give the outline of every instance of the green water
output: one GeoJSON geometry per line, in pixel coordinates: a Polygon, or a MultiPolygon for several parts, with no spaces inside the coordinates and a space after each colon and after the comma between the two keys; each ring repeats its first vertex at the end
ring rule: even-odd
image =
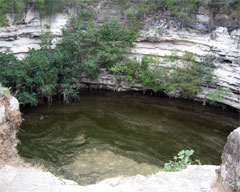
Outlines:
{"type": "Polygon", "coordinates": [[[120,175],[129,176],[139,174],[143,174],[148,175],[160,170],[164,163],[171,159],[179,151],[183,149],[192,149],[196,152],[194,158],[199,158],[203,164],[220,164],[222,150],[227,136],[232,130],[238,126],[238,113],[231,111],[225,111],[216,108],[205,106],[194,102],[174,100],[163,97],[157,97],[145,96],[138,94],[119,94],[107,92],[83,92],[80,101],[73,103],[64,105],[59,103],[54,104],[50,107],[46,106],[40,106],[25,112],[24,117],[25,120],[18,135],[21,142],[18,146],[19,153],[26,161],[34,164],[65,178],[74,180],[83,185],[94,183],[103,179],[120,175]]]}

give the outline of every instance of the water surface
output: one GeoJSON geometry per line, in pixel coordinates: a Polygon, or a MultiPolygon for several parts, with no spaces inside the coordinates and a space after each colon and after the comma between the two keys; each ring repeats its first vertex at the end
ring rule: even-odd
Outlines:
{"type": "Polygon", "coordinates": [[[121,175],[128,176],[139,174],[151,174],[161,169],[161,167],[182,149],[192,149],[196,152],[194,158],[200,159],[203,164],[220,164],[222,151],[227,136],[232,130],[238,126],[238,114],[233,111],[225,111],[215,108],[188,101],[175,100],[162,97],[157,97],[145,96],[138,94],[124,94],[108,92],[82,92],[80,101],[74,103],[68,104],[55,103],[50,107],[43,105],[25,112],[24,118],[25,120],[18,135],[21,142],[18,146],[20,155],[28,162],[39,165],[43,165],[45,169],[65,178],[74,180],[83,185],[94,183],[105,178],[114,177],[121,175]]]}

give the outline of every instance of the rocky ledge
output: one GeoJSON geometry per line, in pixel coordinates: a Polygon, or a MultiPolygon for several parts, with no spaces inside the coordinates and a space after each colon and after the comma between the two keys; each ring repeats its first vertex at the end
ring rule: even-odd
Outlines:
{"type": "Polygon", "coordinates": [[[0,172],[0,191],[17,192],[29,192],[33,191],[38,192],[129,192],[177,192],[181,191],[190,192],[216,192],[216,189],[214,189],[214,183],[216,179],[216,175],[215,171],[219,166],[190,166],[186,169],[178,172],[160,172],[154,175],[149,176],[145,177],[146,176],[139,175],[132,177],[127,178],[121,177],[113,178],[104,180],[94,185],[84,186],[78,186],[75,182],[58,178],[48,172],[44,172],[40,170],[36,169],[28,168],[17,168],[9,166],[5,166],[0,172]]]}

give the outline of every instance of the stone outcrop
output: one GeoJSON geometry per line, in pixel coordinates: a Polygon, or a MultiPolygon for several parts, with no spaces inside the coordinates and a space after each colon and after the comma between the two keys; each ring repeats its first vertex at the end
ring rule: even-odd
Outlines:
{"type": "MultiPolygon", "coordinates": [[[[214,78],[217,79],[217,86],[230,91],[218,102],[220,102],[235,108],[240,109],[240,29],[233,30],[232,32],[228,32],[227,28],[219,27],[210,33],[201,33],[195,30],[185,29],[180,30],[174,27],[174,21],[158,20],[146,26],[144,30],[141,31],[141,35],[135,44],[135,47],[131,51],[131,55],[134,57],[140,58],[144,55],[149,55],[153,54],[158,56],[161,60],[161,57],[168,56],[175,54],[181,56],[188,52],[196,54],[199,59],[207,55],[215,55],[216,59],[215,63],[217,67],[214,72],[214,78]]],[[[98,78],[92,82],[86,78],[82,78],[82,83],[93,86],[93,87],[104,88],[121,91],[137,90],[139,91],[143,89],[140,84],[131,85],[130,83],[117,80],[113,75],[105,70],[102,71],[98,78]]],[[[212,99],[208,97],[208,91],[212,91],[216,89],[213,87],[210,88],[202,87],[203,91],[198,93],[196,97],[199,101],[205,98],[212,99]]]]}
{"type": "Polygon", "coordinates": [[[219,177],[218,182],[219,190],[222,192],[239,192],[240,190],[240,126],[239,128],[234,130],[228,137],[227,142],[225,145],[224,150],[222,156],[222,163],[220,168],[218,172],[219,172],[219,177]]]}
{"type": "Polygon", "coordinates": [[[82,76],[81,79],[80,86],[83,88],[90,88],[103,89],[107,89],[120,92],[129,91],[141,91],[143,90],[143,86],[140,84],[133,84],[129,82],[118,80],[116,76],[105,69],[101,69],[99,76],[94,80],[91,80],[85,76],[82,76]]]}
{"type": "MultiPolygon", "coordinates": [[[[174,28],[172,22],[160,20],[147,27],[141,31],[141,35],[135,44],[135,47],[131,51],[131,56],[139,58],[145,55],[149,55],[153,54],[158,56],[160,58],[166,56],[170,56],[174,54],[181,56],[188,52],[196,54],[199,59],[207,55],[212,55],[216,56],[215,64],[217,67],[214,72],[214,77],[216,80],[217,86],[230,91],[218,102],[240,109],[240,29],[234,30],[232,32],[228,32],[227,28],[219,27],[213,32],[204,34],[195,30],[185,29],[181,30],[174,28]],[[158,29],[161,29],[162,32],[160,33],[158,29]]],[[[132,85],[130,83],[119,81],[111,74],[104,70],[96,80],[91,82],[84,77],[81,82],[90,85],[100,88],[104,87],[109,89],[121,91],[138,90],[144,90],[140,84],[132,85]]],[[[208,91],[214,91],[215,87],[208,88],[202,87],[203,91],[198,93],[196,97],[198,100],[202,100],[206,98],[212,99],[208,97],[208,91]]]]}
{"type": "Polygon", "coordinates": [[[14,25],[9,18],[9,26],[0,28],[0,52],[4,51],[9,50],[13,52],[17,57],[21,59],[25,57],[28,53],[30,49],[40,49],[40,44],[41,42],[40,37],[42,33],[48,32],[52,33],[55,37],[52,42],[55,43],[60,38],[62,29],[66,24],[70,16],[65,14],[57,14],[53,16],[40,19],[39,14],[40,13],[29,10],[26,14],[24,19],[24,23],[18,25],[14,25]]]}
{"type": "Polygon", "coordinates": [[[160,172],[156,174],[149,176],[145,176],[139,175],[132,177],[127,178],[121,177],[113,178],[104,180],[94,185],[84,186],[78,186],[75,182],[58,178],[54,176],[48,172],[44,172],[38,169],[26,168],[17,168],[6,166],[0,172],[0,191],[19,192],[25,191],[48,192],[128,192],[177,192],[181,191],[188,192],[216,192],[216,190],[211,187],[212,183],[215,181],[216,177],[215,169],[219,167],[215,166],[190,166],[186,169],[178,172],[160,172]]]}
{"type": "MultiPolygon", "coordinates": [[[[21,161],[18,155],[16,148],[16,146],[18,142],[16,138],[16,134],[19,126],[20,126],[21,122],[21,114],[19,110],[19,104],[16,98],[6,94],[0,93],[0,167],[5,164],[16,165],[20,165],[21,161]]],[[[1,86],[0,89],[2,89],[1,86]]]]}
{"type": "MultiPolygon", "coordinates": [[[[154,54],[160,57],[176,54],[180,56],[187,52],[193,53],[197,55],[199,59],[210,54],[215,55],[217,59],[215,63],[217,67],[213,74],[217,80],[217,85],[223,89],[229,90],[219,102],[231,106],[240,110],[240,30],[237,26],[226,28],[228,21],[221,23],[221,17],[217,17],[218,24],[213,27],[216,29],[210,32],[208,27],[211,19],[210,16],[201,11],[196,17],[196,22],[192,24],[191,28],[180,28],[178,22],[164,14],[155,15],[145,20],[139,38],[136,42],[135,46],[131,51],[131,56],[141,58],[143,55],[154,54]]],[[[53,42],[53,45],[61,36],[61,30],[66,24],[71,14],[57,14],[40,20],[39,14],[29,9],[25,15],[24,22],[18,25],[13,25],[9,18],[9,27],[0,28],[0,51],[9,49],[20,58],[23,58],[28,52],[32,48],[36,49],[40,48],[40,35],[44,32],[52,32],[56,37],[53,42]]],[[[119,83],[114,76],[104,71],[97,80],[91,83],[85,77],[81,82],[94,85],[93,86],[110,88],[121,91],[130,90],[142,90],[141,85],[130,85],[126,82],[119,83]]],[[[102,18],[108,18],[109,13],[117,18],[120,18],[119,11],[115,6],[100,1],[95,6],[99,16],[99,21],[102,18]]],[[[208,88],[203,87],[203,91],[198,93],[196,97],[199,100],[212,99],[208,97],[208,91],[215,90],[215,87],[208,88]]]]}
{"type": "MultiPolygon", "coordinates": [[[[145,29],[141,32],[141,36],[136,44],[136,47],[132,51],[133,55],[140,55],[154,54],[160,57],[169,56],[174,53],[179,56],[181,56],[188,52],[196,54],[199,59],[207,55],[212,55],[216,56],[215,64],[217,67],[214,72],[215,79],[217,80],[217,86],[229,90],[228,94],[224,95],[220,102],[234,107],[240,109],[240,29],[236,29],[230,32],[225,27],[219,27],[210,33],[200,33],[199,31],[191,29],[180,29],[175,27],[174,21],[158,20],[145,27],[145,29]]],[[[203,87],[203,92],[198,93],[197,98],[201,99],[209,97],[207,96],[208,91],[206,87],[203,87]]]]}

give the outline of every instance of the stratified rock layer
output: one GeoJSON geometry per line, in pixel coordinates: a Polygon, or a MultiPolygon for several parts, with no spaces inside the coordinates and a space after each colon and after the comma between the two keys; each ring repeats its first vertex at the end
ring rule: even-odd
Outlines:
{"type": "Polygon", "coordinates": [[[239,192],[240,190],[240,126],[239,128],[234,130],[228,137],[227,142],[225,145],[224,150],[222,156],[222,162],[219,172],[220,170],[219,177],[219,189],[224,192],[239,192]]]}
{"type": "MultiPolygon", "coordinates": [[[[210,16],[206,13],[197,13],[196,19],[191,28],[180,28],[177,21],[163,13],[159,13],[148,18],[143,23],[142,29],[140,32],[140,38],[136,41],[135,46],[131,51],[131,56],[140,58],[144,55],[154,54],[160,58],[164,56],[168,56],[175,54],[181,56],[188,52],[196,54],[199,59],[209,55],[215,55],[217,68],[214,72],[214,76],[217,81],[217,86],[228,91],[218,102],[240,109],[240,29],[233,24],[228,23],[227,20],[221,17],[216,18],[218,22],[213,31],[209,31],[208,27],[210,23],[210,16]],[[230,30],[226,26],[233,25],[230,30]]],[[[44,32],[52,32],[56,37],[53,42],[54,45],[61,37],[61,30],[67,23],[74,11],[64,14],[57,14],[50,17],[46,17],[41,20],[38,13],[28,9],[25,15],[24,22],[20,25],[14,25],[9,18],[9,27],[0,28],[0,52],[9,49],[17,56],[22,58],[27,55],[30,49],[36,49],[40,48],[40,35],[44,32]]],[[[96,81],[90,83],[87,79],[80,80],[80,82],[98,87],[109,88],[113,90],[123,91],[134,90],[144,90],[140,85],[130,85],[125,82],[119,83],[113,75],[103,72],[96,81]]],[[[113,16],[121,20],[121,15],[118,7],[111,5],[111,1],[98,0],[94,5],[98,13],[98,21],[101,23],[106,19],[113,16]]],[[[197,94],[196,99],[200,100],[213,99],[208,96],[208,91],[214,91],[216,87],[205,88],[203,84],[202,91],[197,94]]]]}
{"type": "MultiPolygon", "coordinates": [[[[240,33],[239,29],[231,32],[227,32],[227,28],[219,27],[214,31],[210,33],[202,34],[195,30],[190,30],[182,29],[184,30],[175,29],[170,22],[163,20],[159,20],[149,26],[144,30],[141,31],[141,35],[135,44],[135,47],[131,49],[131,56],[134,57],[140,58],[145,55],[156,55],[160,59],[165,56],[170,56],[174,54],[181,56],[188,52],[196,55],[198,60],[208,55],[214,55],[216,58],[215,62],[216,68],[213,73],[214,78],[218,87],[229,91],[218,101],[221,103],[240,109],[240,33]],[[157,29],[163,29],[161,34],[157,32],[157,29]]],[[[81,81],[83,84],[98,88],[105,88],[118,91],[129,91],[134,90],[139,91],[143,91],[143,86],[139,84],[132,84],[128,82],[120,81],[112,74],[103,69],[97,79],[93,81],[84,77],[81,81]]],[[[205,88],[203,84],[202,91],[196,95],[196,100],[203,100],[206,98],[211,99],[208,95],[208,91],[214,91],[216,87],[205,88]]]]}

